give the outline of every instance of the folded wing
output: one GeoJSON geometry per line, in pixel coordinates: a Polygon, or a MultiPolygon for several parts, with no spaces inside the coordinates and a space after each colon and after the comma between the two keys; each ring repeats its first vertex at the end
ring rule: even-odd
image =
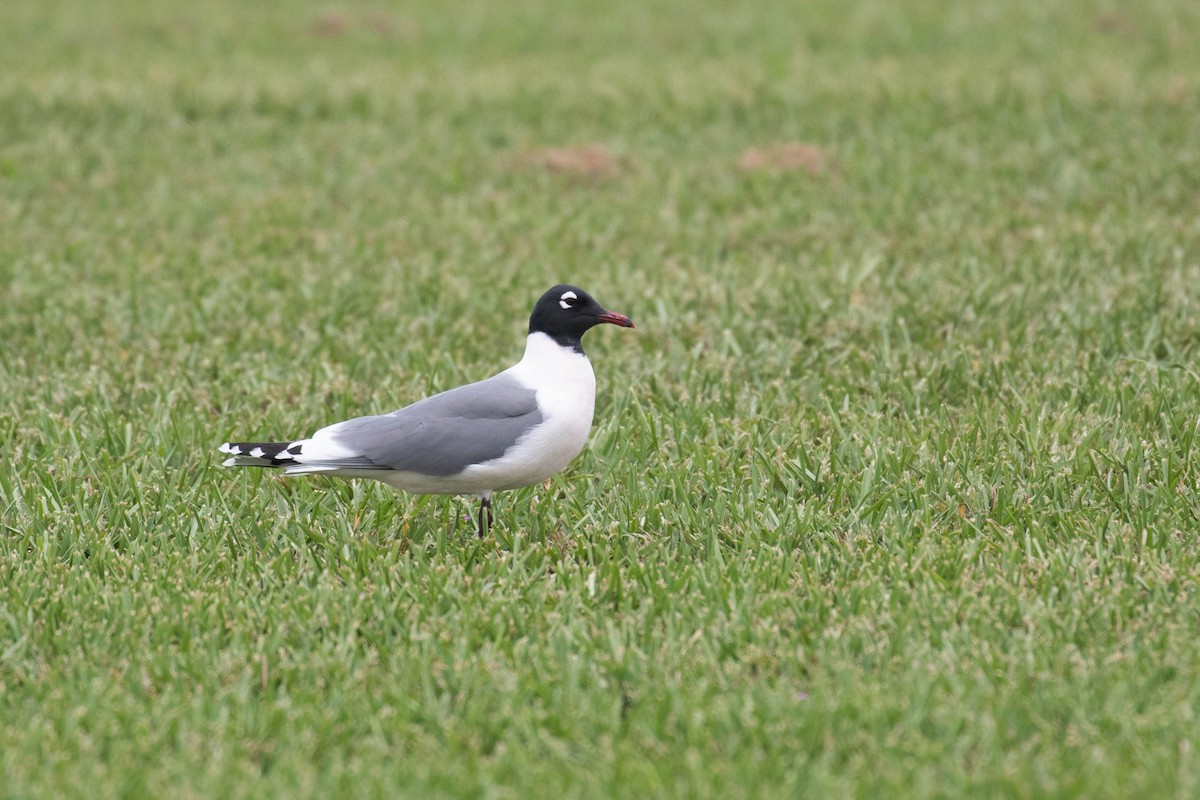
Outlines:
{"type": "Polygon", "coordinates": [[[503,373],[492,378],[435,395],[391,414],[356,418],[321,429],[308,440],[302,441],[294,461],[286,466],[287,473],[363,470],[398,470],[433,476],[455,475],[467,467],[499,458],[531,429],[544,420],[537,406],[536,393],[503,373]]]}

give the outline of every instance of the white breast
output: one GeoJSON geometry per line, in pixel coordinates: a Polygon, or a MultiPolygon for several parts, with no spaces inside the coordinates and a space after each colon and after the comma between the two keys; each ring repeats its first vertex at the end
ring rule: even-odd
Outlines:
{"type": "Polygon", "coordinates": [[[595,375],[586,356],[558,344],[544,333],[529,334],[525,354],[521,361],[506,372],[535,393],[543,422],[524,436],[501,458],[465,469],[460,477],[482,489],[499,490],[517,488],[544,480],[559,471],[580,453],[589,435],[593,416],[595,395],[595,375]]]}

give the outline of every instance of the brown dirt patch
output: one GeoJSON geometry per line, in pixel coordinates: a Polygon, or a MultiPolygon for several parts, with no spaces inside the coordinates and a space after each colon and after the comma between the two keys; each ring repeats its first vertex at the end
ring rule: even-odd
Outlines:
{"type": "Polygon", "coordinates": [[[1109,11],[1099,15],[1095,21],[1096,29],[1103,33],[1116,34],[1130,39],[1137,38],[1140,32],[1137,24],[1132,17],[1120,11],[1109,11]]]}
{"type": "Polygon", "coordinates": [[[1177,74],[1171,76],[1166,82],[1161,92],[1162,100],[1170,105],[1177,106],[1182,105],[1188,98],[1190,93],[1189,83],[1183,75],[1177,74]]]}
{"type": "Polygon", "coordinates": [[[312,25],[312,32],[319,37],[335,38],[342,36],[350,25],[345,16],[330,13],[322,16],[315,21],[312,25]]]}
{"type": "Polygon", "coordinates": [[[753,147],[744,151],[738,161],[738,168],[745,172],[773,171],[778,172],[790,172],[803,171],[813,176],[825,173],[829,167],[827,156],[823,148],[813,145],[800,142],[788,142],[764,147],[753,147]]]}
{"type": "Polygon", "coordinates": [[[364,24],[381,37],[386,38],[399,38],[409,40],[416,38],[417,34],[417,27],[411,20],[381,12],[370,12],[364,18],[364,24]]]}
{"type": "Polygon", "coordinates": [[[608,148],[597,144],[557,148],[543,148],[527,152],[520,157],[519,162],[525,169],[536,170],[543,170],[550,174],[579,178],[598,179],[615,177],[626,171],[630,167],[625,159],[612,153],[608,148]]]}
{"type": "Polygon", "coordinates": [[[407,19],[380,12],[366,12],[359,15],[349,15],[337,13],[327,13],[312,21],[309,28],[312,35],[322,38],[337,39],[349,33],[365,31],[385,39],[396,38],[410,39],[415,38],[416,32],[415,26],[407,19]]]}

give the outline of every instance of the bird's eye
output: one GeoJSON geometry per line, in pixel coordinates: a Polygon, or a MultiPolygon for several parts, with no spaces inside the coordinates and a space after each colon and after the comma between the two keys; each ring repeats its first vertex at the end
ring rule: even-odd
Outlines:
{"type": "Polygon", "coordinates": [[[578,300],[576,293],[572,291],[567,291],[560,296],[560,307],[565,310],[573,307],[577,304],[578,300]]]}

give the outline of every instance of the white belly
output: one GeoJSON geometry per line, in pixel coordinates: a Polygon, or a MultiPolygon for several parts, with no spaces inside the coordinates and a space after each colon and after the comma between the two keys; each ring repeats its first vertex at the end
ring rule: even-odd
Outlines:
{"type": "Polygon", "coordinates": [[[405,490],[418,493],[470,494],[488,495],[494,491],[518,488],[543,481],[561,470],[580,453],[589,436],[594,412],[595,376],[586,356],[561,347],[543,333],[530,334],[524,359],[507,372],[536,393],[542,422],[524,435],[499,458],[468,467],[456,475],[433,477],[410,472],[379,472],[368,476],[405,490]]]}

